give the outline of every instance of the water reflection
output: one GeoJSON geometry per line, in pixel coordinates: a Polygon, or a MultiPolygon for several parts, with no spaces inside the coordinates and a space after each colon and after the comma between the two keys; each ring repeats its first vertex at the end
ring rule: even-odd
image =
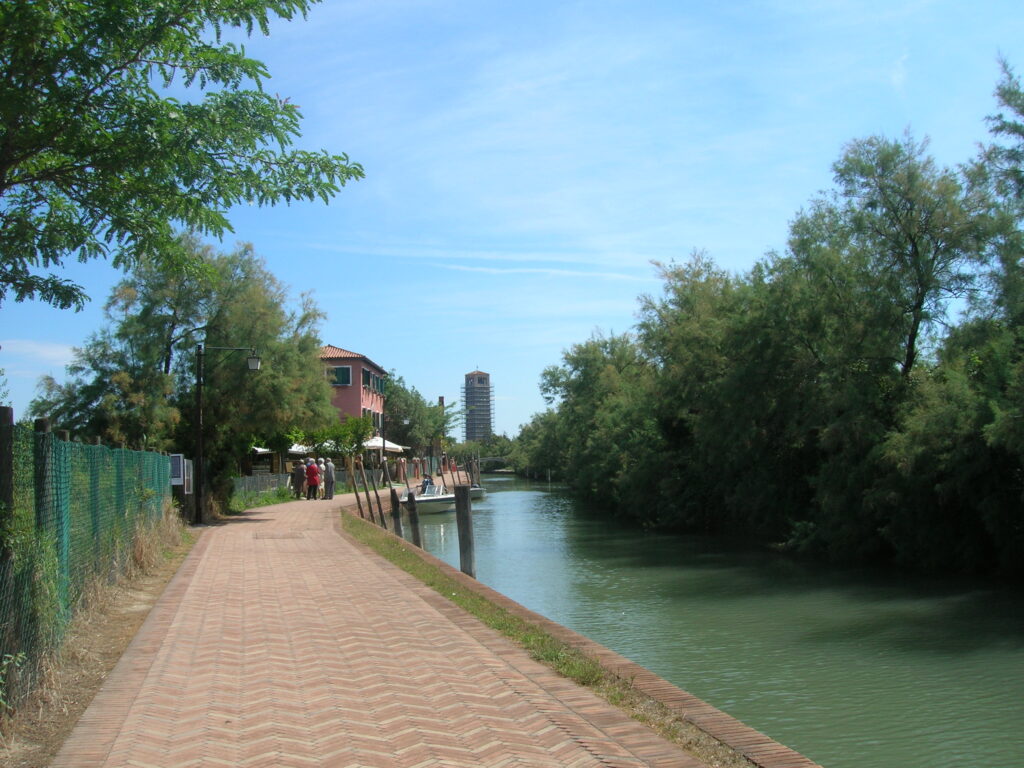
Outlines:
{"type": "MultiPolygon", "coordinates": [[[[473,506],[478,579],[513,599],[608,646],[829,767],[858,766],[1005,766],[1021,764],[1024,744],[1024,615],[1020,593],[963,581],[913,580],[859,570],[825,569],[711,538],[668,536],[626,528],[577,508],[558,488],[506,478],[488,478],[488,499],[473,506]]],[[[459,555],[454,513],[421,517],[424,547],[457,568],[459,555]]]]}

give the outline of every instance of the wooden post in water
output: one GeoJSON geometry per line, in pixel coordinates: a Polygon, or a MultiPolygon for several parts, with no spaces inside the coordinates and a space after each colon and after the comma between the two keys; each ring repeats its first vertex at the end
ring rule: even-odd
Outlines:
{"type": "Polygon", "coordinates": [[[365,519],[361,500],[360,499],[358,485],[356,481],[355,466],[355,461],[353,457],[346,457],[346,464],[347,474],[351,481],[360,517],[365,519]]]}
{"type": "Polygon", "coordinates": [[[407,497],[407,507],[412,536],[412,541],[415,546],[422,548],[422,543],[420,530],[419,517],[416,505],[415,497],[410,490],[407,497]]]}
{"type": "Polygon", "coordinates": [[[391,514],[394,528],[393,529],[395,535],[400,538],[404,538],[402,525],[400,504],[397,492],[394,487],[390,487],[390,492],[391,514]]]}
{"type": "Polygon", "coordinates": [[[475,579],[475,550],[473,534],[471,501],[470,494],[470,489],[468,485],[460,485],[455,487],[456,514],[460,559],[460,570],[475,579]]]}
{"type": "Polygon", "coordinates": [[[374,516],[373,507],[369,492],[369,484],[366,477],[365,467],[360,457],[359,464],[360,474],[363,482],[364,492],[366,498],[367,508],[370,520],[375,523],[377,522],[374,516]]]}
{"type": "Polygon", "coordinates": [[[386,530],[388,528],[380,496],[374,475],[371,468],[370,477],[370,482],[372,486],[377,503],[377,506],[381,527],[386,530]]]}

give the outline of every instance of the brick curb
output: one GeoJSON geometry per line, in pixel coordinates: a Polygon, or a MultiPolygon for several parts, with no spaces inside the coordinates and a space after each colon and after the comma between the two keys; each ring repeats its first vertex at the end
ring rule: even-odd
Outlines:
{"type": "MultiPolygon", "coordinates": [[[[685,720],[752,762],[760,768],[823,768],[807,757],[776,741],[660,677],[633,661],[590,639],[533,611],[456,569],[444,561],[406,541],[411,552],[476,594],[506,610],[513,615],[536,625],[547,633],[597,661],[607,671],[631,683],[634,688],[665,706],[685,720]]],[[[372,550],[345,533],[339,516],[333,522],[338,533],[361,549],[372,550]]],[[[355,504],[338,508],[340,513],[358,517],[355,504]]],[[[397,539],[391,530],[379,529],[397,539]]],[[[463,610],[446,599],[445,602],[459,610],[463,610]]]]}

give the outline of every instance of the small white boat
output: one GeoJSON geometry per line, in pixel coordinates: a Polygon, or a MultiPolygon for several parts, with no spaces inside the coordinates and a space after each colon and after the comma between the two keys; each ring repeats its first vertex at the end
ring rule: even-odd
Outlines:
{"type": "Polygon", "coordinates": [[[470,498],[473,500],[480,500],[486,498],[486,489],[481,486],[477,484],[473,484],[470,489],[470,498]]]}
{"type": "MultiPolygon", "coordinates": [[[[455,506],[455,494],[448,492],[446,487],[441,485],[429,485],[423,490],[414,489],[412,493],[415,500],[417,513],[437,513],[447,511],[455,506]]],[[[399,501],[408,509],[408,499],[409,491],[399,501]]]]}

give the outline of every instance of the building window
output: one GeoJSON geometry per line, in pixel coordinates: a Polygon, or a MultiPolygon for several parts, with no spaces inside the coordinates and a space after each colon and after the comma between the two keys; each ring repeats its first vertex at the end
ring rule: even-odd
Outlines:
{"type": "Polygon", "coordinates": [[[486,379],[483,377],[478,377],[477,380],[478,385],[482,385],[486,384],[486,379]]]}
{"type": "Polygon", "coordinates": [[[351,366],[337,366],[332,368],[328,368],[326,372],[332,386],[350,386],[352,383],[352,375],[351,366]]]}
{"type": "Polygon", "coordinates": [[[367,369],[362,369],[362,385],[372,391],[383,394],[384,390],[384,377],[376,375],[367,369]]]}

